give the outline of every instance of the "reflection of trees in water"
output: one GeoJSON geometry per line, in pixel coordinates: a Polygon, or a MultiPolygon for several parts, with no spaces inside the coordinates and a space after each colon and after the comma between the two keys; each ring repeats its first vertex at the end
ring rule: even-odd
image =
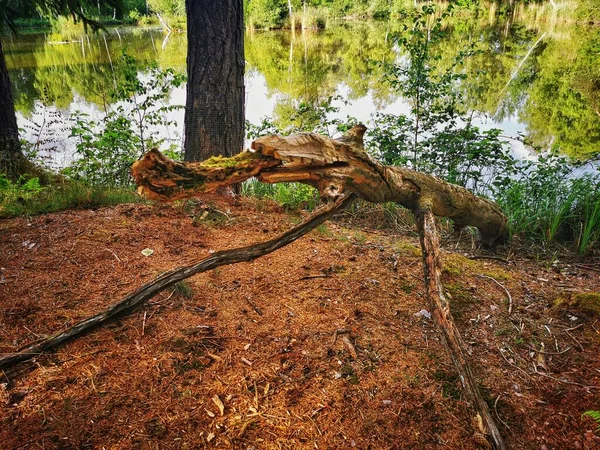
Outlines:
{"type": "Polygon", "coordinates": [[[386,24],[370,22],[334,26],[322,31],[253,32],[246,37],[246,58],[250,70],[256,70],[264,76],[270,92],[282,94],[276,109],[280,118],[294,110],[300,103],[315,104],[335,94],[341,84],[348,86],[348,100],[358,99],[371,92],[377,106],[383,106],[394,98],[393,93],[387,84],[382,83],[383,70],[379,62],[393,62],[397,56],[390,39],[386,39],[386,24]]]}
{"type": "MultiPolygon", "coordinates": [[[[435,48],[440,70],[450,66],[458,51],[474,43],[482,52],[466,60],[463,67],[468,78],[460,85],[468,108],[486,113],[501,121],[516,116],[527,125],[528,135],[537,145],[552,145],[573,156],[598,152],[600,135],[600,31],[543,20],[524,11],[503,21],[491,20],[487,12],[478,19],[475,14],[446,19],[445,37],[435,48]],[[544,31],[544,38],[534,46],[544,31]]],[[[340,85],[346,85],[349,101],[371,95],[375,107],[382,107],[395,100],[395,92],[382,80],[384,68],[378,63],[395,61],[399,57],[392,34],[404,24],[394,19],[389,22],[348,23],[333,25],[322,31],[291,31],[249,32],[245,39],[247,70],[259,72],[264,76],[269,93],[278,95],[274,114],[282,126],[288,125],[291,117],[301,103],[316,105],[336,93],[340,85]]],[[[103,108],[116,82],[113,67],[124,48],[143,65],[157,60],[161,67],[185,71],[186,39],[184,33],[173,33],[163,47],[164,34],[156,31],[134,30],[118,34],[85,36],[81,40],[62,44],[50,44],[42,37],[16,38],[12,44],[7,42],[6,55],[14,90],[17,109],[24,115],[31,115],[36,100],[62,108],[69,107],[76,95],[103,108]]]]}
{"type": "Polygon", "coordinates": [[[74,101],[75,94],[87,101],[102,107],[109,101],[109,95],[117,82],[115,67],[123,48],[135,55],[142,66],[156,59],[154,48],[146,33],[129,33],[125,37],[117,34],[107,37],[102,34],[84,36],[76,41],[61,41],[37,39],[31,45],[30,37],[14,42],[6,56],[14,92],[16,109],[27,117],[31,114],[36,100],[63,109],[68,108],[74,101]]]}

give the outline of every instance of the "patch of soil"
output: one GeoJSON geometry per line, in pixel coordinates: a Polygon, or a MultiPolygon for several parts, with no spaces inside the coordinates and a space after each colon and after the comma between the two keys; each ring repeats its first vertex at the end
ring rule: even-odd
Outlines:
{"type": "MultiPolygon", "coordinates": [[[[416,238],[372,229],[347,217],[321,227],[291,245],[251,262],[224,267],[193,277],[175,290],[164,292],[138,311],[57,350],[0,375],[0,447],[4,449],[31,448],[60,449],[106,448],[363,449],[483,449],[474,437],[473,415],[431,320],[417,313],[426,308],[419,247],[416,238]]],[[[0,353],[8,353],[96,313],[166,270],[202,259],[213,251],[242,246],[271,238],[289,228],[295,219],[271,203],[213,197],[183,206],[127,205],[90,211],[75,211],[0,222],[0,353]],[[154,250],[149,257],[140,252],[147,248],[154,250]]],[[[597,317],[556,301],[574,292],[600,291],[599,272],[574,266],[550,266],[523,258],[506,262],[466,257],[452,246],[444,254],[444,284],[471,357],[470,361],[494,416],[511,449],[600,449],[592,420],[580,416],[585,410],[600,410],[600,324],[597,317]],[[509,316],[505,287],[511,295],[513,306],[509,316]]]]}

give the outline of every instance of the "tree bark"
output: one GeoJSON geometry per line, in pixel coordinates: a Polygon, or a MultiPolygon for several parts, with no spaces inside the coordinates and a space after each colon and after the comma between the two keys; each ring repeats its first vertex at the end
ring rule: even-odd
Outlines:
{"type": "Polygon", "coordinates": [[[313,133],[302,133],[286,137],[276,136],[262,137],[251,143],[256,152],[245,152],[232,159],[213,158],[201,163],[180,163],[169,160],[157,151],[151,151],[133,165],[132,172],[142,195],[155,200],[166,201],[189,197],[221,187],[237,183],[254,176],[263,182],[272,183],[296,181],[316,187],[323,198],[336,198],[344,193],[352,193],[367,201],[377,203],[393,201],[415,212],[426,201],[434,215],[451,218],[459,226],[473,226],[479,229],[483,242],[490,245],[507,236],[507,219],[495,203],[478,197],[462,187],[448,183],[436,177],[400,167],[385,166],[371,159],[362,148],[362,137],[366,129],[363,125],[357,125],[341,138],[335,140],[313,133]]]}
{"type": "Polygon", "coordinates": [[[10,179],[16,179],[25,172],[28,167],[27,161],[21,150],[19,138],[19,134],[10,81],[6,64],[1,41],[0,42],[0,173],[6,173],[10,179]]]}
{"type": "Polygon", "coordinates": [[[185,135],[184,148],[186,161],[197,161],[204,160],[214,155],[230,156],[242,151],[244,136],[244,89],[243,4],[242,0],[186,0],[188,48],[187,53],[187,69],[188,76],[185,115],[185,135]]]}
{"type": "Polygon", "coordinates": [[[324,206],[316,211],[301,223],[279,236],[268,241],[250,246],[221,251],[215,253],[192,265],[178,268],[164,273],[155,279],[130,293],[107,309],[99,313],[47,338],[32,344],[15,353],[0,358],[0,370],[5,370],[19,363],[33,358],[41,353],[55,348],[73,340],[115,318],[128,314],[159,293],[178,282],[199,273],[205,272],[221,266],[250,261],[279,249],[295,241],[349,205],[355,199],[352,194],[339,199],[336,203],[324,206]]]}

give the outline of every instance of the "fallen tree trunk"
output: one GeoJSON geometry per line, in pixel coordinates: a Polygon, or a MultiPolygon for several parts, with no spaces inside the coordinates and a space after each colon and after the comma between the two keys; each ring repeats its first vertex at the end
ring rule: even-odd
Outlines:
{"type": "Polygon", "coordinates": [[[356,198],[351,194],[342,197],[335,202],[318,209],[303,222],[277,237],[265,242],[245,247],[216,252],[200,261],[192,265],[174,269],[163,274],[130,293],[107,309],[64,330],[49,337],[25,347],[18,352],[9,354],[0,358],[0,370],[5,370],[19,363],[33,358],[38,355],[75,339],[80,336],[118,317],[128,314],[162,291],[180,281],[195,275],[221,266],[243,262],[251,261],[274,251],[291,243],[307,233],[350,204],[356,198]]]}
{"type": "Polygon", "coordinates": [[[179,281],[201,272],[223,265],[252,260],[286,245],[312,229],[348,204],[356,196],[375,203],[394,201],[412,210],[416,217],[423,253],[427,298],[444,344],[456,368],[468,398],[476,410],[480,431],[488,436],[498,450],[505,450],[504,442],[482,398],[467,359],[462,340],[450,313],[440,280],[441,264],[439,253],[439,240],[435,226],[434,214],[451,218],[458,225],[477,226],[485,243],[492,244],[506,236],[506,218],[495,203],[477,197],[465,189],[445,182],[435,177],[403,168],[384,166],[370,159],[363,149],[362,137],[366,128],[360,124],[340,139],[334,140],[316,134],[306,133],[287,137],[269,136],[258,139],[253,144],[254,152],[246,152],[231,158],[214,157],[202,163],[181,163],[170,160],[154,149],[133,165],[132,173],[138,184],[140,193],[150,198],[165,201],[189,197],[237,183],[254,176],[265,182],[298,181],[317,187],[322,197],[337,200],[335,204],[315,213],[306,221],[275,239],[249,247],[218,252],[194,265],[173,270],[164,274],[130,294],[107,310],[43,341],[34,344],[17,353],[0,359],[0,369],[8,367],[70,340],[119,315],[126,314],[156,294],[179,281]]]}
{"type": "Polygon", "coordinates": [[[357,125],[341,138],[336,140],[312,133],[303,133],[286,137],[268,136],[257,139],[251,146],[256,152],[245,152],[233,158],[212,158],[204,162],[184,164],[170,160],[154,149],[133,165],[132,172],[141,194],[149,198],[164,201],[190,197],[254,177],[266,183],[289,182],[300,182],[316,187],[323,198],[335,198],[349,192],[367,201],[377,203],[393,201],[411,210],[416,216],[423,254],[427,299],[444,345],[454,364],[467,397],[478,412],[476,421],[480,432],[489,438],[497,450],[505,450],[505,444],[480,392],[467,359],[463,341],[450,313],[448,302],[445,298],[440,277],[442,267],[439,252],[439,240],[435,225],[435,215],[451,218],[458,226],[468,225],[477,227],[484,242],[490,245],[505,238],[507,233],[507,219],[496,204],[476,196],[464,188],[448,183],[436,177],[404,168],[386,166],[372,160],[363,150],[363,135],[366,129],[363,125],[357,125]]]}
{"type": "Polygon", "coordinates": [[[362,124],[351,129],[342,139],[335,140],[313,133],[302,133],[286,137],[268,136],[260,138],[252,143],[255,152],[244,152],[233,158],[214,157],[201,163],[183,163],[170,160],[154,149],[133,165],[132,173],[139,187],[138,192],[148,198],[163,201],[170,201],[194,196],[255,177],[265,183],[290,182],[301,182],[317,188],[323,198],[336,198],[346,192],[352,193],[367,201],[376,203],[396,202],[414,212],[425,200],[434,214],[452,219],[457,226],[473,226],[479,229],[483,242],[490,245],[507,237],[507,219],[495,203],[476,196],[466,189],[446,182],[436,177],[400,167],[385,166],[371,159],[363,149],[362,138],[366,129],[362,124]]]}

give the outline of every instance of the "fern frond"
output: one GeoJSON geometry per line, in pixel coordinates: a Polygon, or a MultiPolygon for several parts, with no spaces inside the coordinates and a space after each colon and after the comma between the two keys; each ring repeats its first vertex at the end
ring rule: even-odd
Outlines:
{"type": "Polygon", "coordinates": [[[582,415],[582,417],[585,416],[591,417],[593,420],[597,422],[598,426],[596,430],[597,432],[600,431],[600,411],[594,410],[588,410],[590,411],[585,411],[582,415]]]}

